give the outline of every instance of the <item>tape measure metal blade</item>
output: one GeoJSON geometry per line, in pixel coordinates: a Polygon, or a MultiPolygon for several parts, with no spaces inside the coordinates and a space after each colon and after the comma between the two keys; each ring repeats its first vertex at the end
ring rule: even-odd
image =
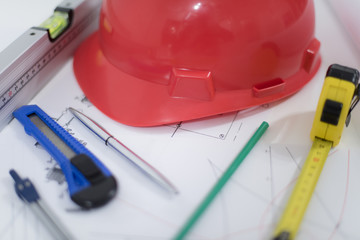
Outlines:
{"type": "Polygon", "coordinates": [[[275,239],[281,235],[288,235],[287,240],[294,239],[294,238],[298,230],[306,210],[308,203],[309,203],[324,165],[326,161],[328,154],[332,146],[332,142],[318,138],[315,138],[312,146],[301,172],[285,210],[279,223],[275,231],[275,236],[277,236],[275,239]]]}

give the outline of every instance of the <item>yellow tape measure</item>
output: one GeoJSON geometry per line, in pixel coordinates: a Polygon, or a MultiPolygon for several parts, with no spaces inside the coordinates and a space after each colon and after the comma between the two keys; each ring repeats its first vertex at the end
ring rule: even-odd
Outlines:
{"type": "Polygon", "coordinates": [[[332,142],[316,138],[309,153],[300,175],[285,210],[279,223],[275,231],[275,236],[278,237],[274,239],[293,239],[296,234],[306,210],[308,204],[314,191],[315,187],[320,175],[326,160],[329,152],[332,146],[332,142]]]}
{"type": "Polygon", "coordinates": [[[319,100],[310,136],[313,140],[313,144],[289,200],[284,212],[274,232],[274,240],[290,240],[295,238],[306,210],[316,186],[330,149],[339,143],[344,125],[350,118],[350,112],[355,106],[359,99],[359,91],[358,84],[359,74],[358,70],[334,64],[329,67],[319,100]]]}

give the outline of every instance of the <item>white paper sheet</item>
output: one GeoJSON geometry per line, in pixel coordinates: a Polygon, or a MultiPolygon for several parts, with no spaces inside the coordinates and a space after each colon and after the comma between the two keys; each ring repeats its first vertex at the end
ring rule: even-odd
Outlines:
{"type": "MultiPolygon", "coordinates": [[[[348,44],[348,39],[343,35],[341,25],[334,17],[326,1],[315,1],[317,13],[317,36],[322,44],[322,66],[313,80],[299,92],[286,100],[240,112],[175,125],[147,128],[137,128],[123,125],[109,119],[87,101],[77,84],[72,71],[72,59],[64,68],[31,103],[38,105],[88,147],[113,172],[121,188],[115,198],[106,206],[90,211],[81,211],[69,198],[66,185],[55,163],[43,149],[36,145],[36,141],[25,133],[21,124],[14,120],[0,133],[0,147],[3,157],[0,172],[0,239],[51,239],[42,225],[23,203],[18,199],[13,188],[13,182],[8,172],[10,168],[16,169],[21,176],[31,178],[40,194],[65,224],[78,239],[129,239],[144,240],[171,239],[184,223],[219,177],[225,170],[263,120],[269,121],[270,127],[190,233],[189,239],[211,240],[216,239],[269,239],[282,212],[291,189],[311,146],[309,135],[317,102],[327,67],[335,62],[353,67],[359,66],[357,55],[348,44]],[[122,142],[154,166],[171,180],[180,192],[177,196],[169,197],[151,183],[123,159],[108,148],[85,128],[67,111],[68,106],[82,111],[100,123],[122,142]],[[335,47],[343,43],[341,52],[335,47]],[[329,34],[329,24],[332,28],[329,34]]],[[[360,239],[358,220],[360,213],[360,148],[360,109],[355,109],[349,128],[345,129],[340,144],[331,151],[298,235],[298,239],[360,239]]]]}

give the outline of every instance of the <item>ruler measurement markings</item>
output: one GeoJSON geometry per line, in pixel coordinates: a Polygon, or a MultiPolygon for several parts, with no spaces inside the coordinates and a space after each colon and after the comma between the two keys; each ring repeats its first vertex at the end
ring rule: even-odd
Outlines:
{"type": "Polygon", "coordinates": [[[15,97],[17,93],[21,91],[33,78],[39,72],[60,53],[62,49],[63,49],[75,38],[88,26],[88,22],[91,21],[91,17],[95,14],[95,10],[90,16],[86,18],[73,29],[65,35],[63,39],[53,47],[48,50],[37,62],[37,63],[31,66],[28,71],[27,71],[6,90],[0,97],[1,101],[0,102],[0,112],[4,108],[6,104],[7,104],[15,97]]]}

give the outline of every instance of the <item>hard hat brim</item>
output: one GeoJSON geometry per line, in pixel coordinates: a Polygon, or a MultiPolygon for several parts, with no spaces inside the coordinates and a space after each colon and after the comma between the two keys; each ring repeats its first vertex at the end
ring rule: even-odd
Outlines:
{"type": "Polygon", "coordinates": [[[75,53],[73,62],[74,72],[80,86],[87,98],[100,110],[111,118],[121,123],[133,126],[153,126],[173,123],[201,118],[240,110],[275,101],[293,94],[306,84],[313,76],[317,71],[320,65],[320,57],[317,57],[310,72],[302,69],[288,79],[284,79],[284,88],[279,93],[262,96],[254,96],[254,89],[244,89],[229,91],[222,91],[215,92],[214,98],[210,100],[200,100],[172,97],[169,93],[169,86],[155,83],[140,79],[126,73],[120,70],[110,63],[103,54],[100,46],[97,31],[83,42],[75,53]]]}

